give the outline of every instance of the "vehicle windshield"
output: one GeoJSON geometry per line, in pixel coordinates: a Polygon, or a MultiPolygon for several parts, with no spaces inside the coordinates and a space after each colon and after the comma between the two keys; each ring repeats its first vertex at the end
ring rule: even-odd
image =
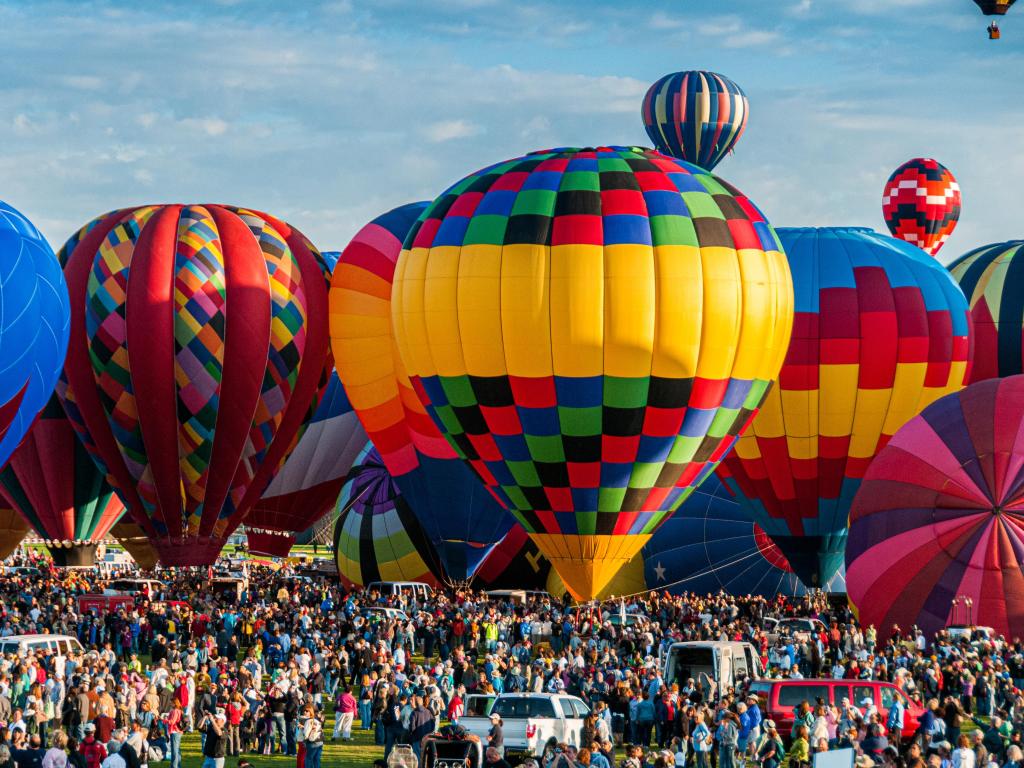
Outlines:
{"type": "Polygon", "coordinates": [[[671,649],[666,672],[666,681],[669,685],[676,683],[682,688],[691,677],[696,682],[702,672],[707,674],[713,678],[717,677],[715,670],[715,656],[713,648],[682,646],[671,649]]]}
{"type": "Polygon", "coordinates": [[[500,698],[495,702],[492,712],[500,715],[503,720],[533,718],[555,718],[555,710],[551,699],[541,698],[516,698],[500,698]]]}

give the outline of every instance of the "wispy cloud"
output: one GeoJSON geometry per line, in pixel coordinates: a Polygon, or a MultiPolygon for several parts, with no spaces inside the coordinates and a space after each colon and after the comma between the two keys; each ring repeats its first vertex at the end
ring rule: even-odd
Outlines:
{"type": "Polygon", "coordinates": [[[437,143],[466,138],[477,135],[481,130],[479,126],[465,120],[458,119],[454,120],[447,120],[433,123],[425,127],[424,134],[429,141],[437,143]]]}

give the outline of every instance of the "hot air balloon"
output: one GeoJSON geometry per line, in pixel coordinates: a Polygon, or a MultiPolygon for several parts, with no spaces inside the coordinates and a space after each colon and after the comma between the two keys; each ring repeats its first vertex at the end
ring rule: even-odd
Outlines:
{"type": "MultiPolygon", "coordinates": [[[[771,598],[777,595],[801,596],[807,593],[807,588],[798,578],[784,555],[760,526],[752,522],[748,513],[717,476],[711,476],[699,487],[654,535],[643,551],[645,582],[650,589],[678,594],[685,592],[707,594],[723,591],[733,595],[756,594],[771,598]]],[[[824,587],[828,592],[845,592],[845,584],[841,569],[824,587]]]]}
{"type": "Polygon", "coordinates": [[[111,528],[110,533],[125,549],[135,562],[138,567],[144,570],[150,570],[156,567],[158,563],[158,555],[142,528],[124,517],[111,528]]]}
{"type": "Polygon", "coordinates": [[[937,398],[961,388],[967,376],[971,342],[970,322],[964,297],[944,268],[917,248],[864,228],[778,229],[793,276],[796,305],[793,336],[777,386],[771,390],[758,415],[725,461],[727,484],[783,552],[794,571],[807,586],[818,587],[829,582],[842,563],[850,504],[870,461],[900,426],[937,398]]]}
{"type": "Polygon", "coordinates": [[[508,589],[545,590],[549,575],[552,571],[550,563],[543,555],[521,525],[516,524],[512,528],[493,549],[480,566],[474,577],[473,588],[495,590],[508,589]]]}
{"type": "Polygon", "coordinates": [[[513,511],[577,599],[590,599],[638,552],[658,526],[713,469],[760,404],[784,357],[792,323],[792,285],[785,259],[768,222],[742,193],[697,167],[646,149],[604,147],[543,151],[495,165],[459,182],[429,206],[407,238],[395,271],[391,313],[401,357],[416,392],[441,431],[505,507],[513,511]]]}
{"type": "Polygon", "coordinates": [[[330,375],[325,266],[306,238],[283,222],[257,211],[216,205],[162,205],[126,209],[101,216],[72,237],[60,254],[72,304],[71,347],[58,393],[72,424],[127,506],[131,518],[147,533],[165,565],[201,565],[213,562],[231,532],[249,512],[300,435],[330,375]]]}
{"type": "Polygon", "coordinates": [[[1024,635],[1024,549],[1020,546],[1024,533],[1024,375],[1002,379],[989,379],[938,400],[901,428],[871,464],[852,506],[846,558],[848,593],[863,625],[874,624],[886,637],[895,623],[904,629],[917,624],[928,636],[950,623],[955,601],[972,601],[972,623],[989,626],[1008,638],[1024,635]]]}
{"type": "Polygon", "coordinates": [[[956,227],[961,211],[961,193],[958,183],[950,171],[935,160],[928,158],[915,158],[901,165],[889,178],[884,188],[882,210],[886,224],[893,236],[917,246],[932,256],[936,256],[956,227]]]}
{"type": "Polygon", "coordinates": [[[1024,335],[1021,330],[1024,319],[1024,239],[983,246],[971,251],[953,262],[948,268],[967,298],[974,326],[975,342],[970,382],[996,377],[1004,377],[1024,373],[1024,335]]]}
{"type": "Polygon", "coordinates": [[[366,443],[367,437],[346,396],[345,391],[336,373],[332,373],[330,381],[304,434],[261,498],[255,505],[245,520],[250,551],[281,557],[286,556],[295,542],[295,534],[311,527],[333,507],[353,463],[366,443]]]}
{"type": "Polygon", "coordinates": [[[67,289],[58,262],[46,240],[30,221],[8,204],[0,201],[0,304],[3,310],[0,316],[0,466],[7,462],[50,397],[60,373],[68,343],[70,315],[67,289]]]}
{"type": "Polygon", "coordinates": [[[974,0],[975,4],[980,8],[984,15],[988,16],[995,15],[1005,15],[1017,0],[974,0]]]}
{"type": "Polygon", "coordinates": [[[493,547],[510,529],[514,521],[447,444],[415,395],[395,347],[391,322],[391,286],[396,262],[405,236],[428,204],[414,203],[390,211],[363,227],[344,251],[333,274],[330,301],[332,343],[338,372],[354,408],[398,487],[409,501],[426,534],[440,557],[447,577],[455,582],[469,580],[493,547]]]}
{"type": "Polygon", "coordinates": [[[0,496],[29,522],[38,535],[47,542],[56,565],[92,565],[95,561],[96,544],[104,538],[124,511],[125,507],[77,437],[55,395],[50,400],[21,444],[0,473],[0,496]]]}
{"type": "Polygon", "coordinates": [[[646,93],[641,112],[646,132],[658,151],[695,164],[710,171],[731,151],[744,131],[749,113],[748,99],[738,85],[722,75],[703,71],[686,71],[669,74],[656,81],[646,93]]]}
{"type": "Polygon", "coordinates": [[[336,512],[338,516],[335,531],[335,554],[340,576],[347,586],[361,587],[374,581],[419,581],[438,586],[439,561],[410,506],[388,471],[372,443],[365,443],[337,500],[336,512]]]}
{"type": "Polygon", "coordinates": [[[13,509],[0,507],[0,562],[13,554],[29,531],[28,523],[13,509]]]}

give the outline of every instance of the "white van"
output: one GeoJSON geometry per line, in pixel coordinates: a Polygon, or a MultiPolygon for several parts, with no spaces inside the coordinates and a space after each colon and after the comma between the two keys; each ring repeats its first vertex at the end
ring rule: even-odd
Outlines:
{"type": "Polygon", "coordinates": [[[125,578],[123,579],[115,579],[106,586],[103,591],[104,595],[133,595],[147,594],[150,600],[154,600],[159,593],[163,590],[164,585],[159,581],[152,579],[137,579],[125,578]]]}
{"type": "Polygon", "coordinates": [[[669,647],[663,661],[663,680],[668,687],[677,682],[681,689],[691,677],[699,686],[701,673],[706,673],[717,685],[718,693],[747,679],[758,679],[764,674],[760,656],[754,646],[747,642],[715,641],[689,641],[672,643],[669,647]]]}
{"type": "Polygon", "coordinates": [[[367,584],[366,593],[378,592],[383,596],[399,596],[403,595],[421,602],[429,600],[433,594],[433,590],[430,585],[422,582],[403,582],[378,581],[367,584]]]}
{"type": "Polygon", "coordinates": [[[83,652],[84,650],[78,639],[72,636],[52,634],[32,634],[30,635],[16,635],[0,638],[0,656],[15,654],[24,657],[31,652],[48,651],[52,654],[60,653],[65,656],[72,652],[83,652]]]}

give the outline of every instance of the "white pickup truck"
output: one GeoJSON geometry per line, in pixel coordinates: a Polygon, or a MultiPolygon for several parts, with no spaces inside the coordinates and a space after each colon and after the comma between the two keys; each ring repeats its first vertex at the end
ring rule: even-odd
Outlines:
{"type": "MultiPolygon", "coordinates": [[[[530,693],[505,693],[499,695],[494,702],[491,713],[500,715],[503,723],[502,729],[506,757],[511,763],[529,757],[540,757],[548,740],[554,736],[559,743],[579,746],[584,719],[590,712],[586,704],[578,697],[561,694],[530,693]]],[[[491,725],[490,718],[478,717],[465,717],[458,722],[469,732],[478,736],[485,745],[491,725]]]]}

